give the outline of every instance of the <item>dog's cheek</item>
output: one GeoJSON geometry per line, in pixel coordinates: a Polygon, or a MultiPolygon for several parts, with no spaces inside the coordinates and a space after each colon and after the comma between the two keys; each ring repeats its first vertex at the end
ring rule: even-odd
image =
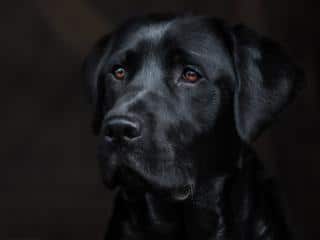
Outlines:
{"type": "Polygon", "coordinates": [[[218,116],[221,103],[221,95],[219,89],[215,88],[209,85],[206,89],[200,89],[203,91],[199,91],[198,94],[193,96],[191,103],[190,111],[193,120],[192,123],[197,131],[197,135],[206,134],[210,129],[214,127],[217,116],[218,116]]]}

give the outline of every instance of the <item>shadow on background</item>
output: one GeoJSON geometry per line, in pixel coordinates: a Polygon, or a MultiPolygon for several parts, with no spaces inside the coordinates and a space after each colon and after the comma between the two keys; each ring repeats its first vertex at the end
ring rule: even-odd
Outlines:
{"type": "Polygon", "coordinates": [[[320,234],[318,223],[320,212],[319,172],[320,168],[319,153],[320,120],[319,97],[319,71],[320,39],[318,6],[316,1],[276,0],[263,1],[251,0],[199,1],[181,0],[142,1],[59,0],[31,0],[19,2],[13,1],[1,3],[1,35],[0,42],[1,64],[2,129],[0,180],[1,187],[0,204],[0,239],[102,239],[111,209],[111,194],[101,184],[95,152],[96,139],[91,135],[90,128],[91,111],[85,99],[81,77],[80,68],[83,59],[94,42],[105,33],[113,29],[115,25],[131,16],[153,12],[184,11],[221,17],[232,23],[242,22],[282,43],[306,71],[307,87],[296,102],[283,114],[279,120],[256,144],[259,154],[268,167],[274,170],[288,198],[290,220],[295,227],[297,239],[312,240],[317,239],[320,234]]]}

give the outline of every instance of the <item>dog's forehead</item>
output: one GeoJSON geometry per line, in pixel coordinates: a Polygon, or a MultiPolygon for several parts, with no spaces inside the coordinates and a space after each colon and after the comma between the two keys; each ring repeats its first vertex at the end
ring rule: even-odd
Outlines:
{"type": "Polygon", "coordinates": [[[222,39],[217,30],[216,32],[214,27],[208,26],[207,22],[206,22],[201,19],[194,18],[196,19],[173,19],[168,21],[164,21],[142,24],[133,24],[120,33],[118,44],[117,48],[121,51],[124,51],[132,49],[138,49],[142,46],[149,46],[157,50],[157,46],[161,46],[162,51],[169,48],[164,49],[163,46],[173,49],[177,48],[182,49],[187,49],[189,53],[196,55],[210,56],[222,50],[223,46],[222,39]]]}

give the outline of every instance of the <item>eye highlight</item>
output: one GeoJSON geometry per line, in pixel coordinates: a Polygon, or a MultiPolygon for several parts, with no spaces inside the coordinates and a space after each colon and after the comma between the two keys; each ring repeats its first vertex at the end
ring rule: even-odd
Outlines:
{"type": "Polygon", "coordinates": [[[191,69],[193,68],[187,67],[183,70],[182,77],[185,82],[194,83],[201,79],[202,76],[195,70],[191,69]]]}
{"type": "Polygon", "coordinates": [[[123,80],[126,76],[127,75],[126,71],[124,67],[120,65],[115,65],[112,69],[112,73],[114,77],[118,80],[123,80]]]}

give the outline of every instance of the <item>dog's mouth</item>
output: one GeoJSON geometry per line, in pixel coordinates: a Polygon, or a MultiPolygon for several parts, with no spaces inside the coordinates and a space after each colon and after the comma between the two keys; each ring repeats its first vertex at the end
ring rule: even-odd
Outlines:
{"type": "Polygon", "coordinates": [[[161,159],[154,159],[155,154],[151,152],[140,152],[136,149],[123,146],[113,146],[102,144],[98,152],[98,157],[100,161],[100,170],[101,168],[104,183],[109,189],[113,190],[117,188],[121,188],[135,195],[140,195],[146,192],[151,192],[163,198],[176,201],[183,201],[191,198],[193,194],[195,184],[191,173],[187,169],[177,168],[173,163],[174,159],[169,160],[168,156],[162,154],[156,155],[161,157],[161,159]],[[152,171],[149,165],[150,162],[164,164],[167,160],[167,165],[162,167],[159,165],[158,170],[154,169],[152,171]],[[167,169],[164,171],[160,170],[162,169],[167,169]]]}
{"type": "Polygon", "coordinates": [[[152,176],[147,176],[144,174],[127,166],[117,164],[115,155],[111,155],[107,165],[103,167],[104,171],[103,177],[104,183],[108,188],[112,189],[121,188],[132,195],[138,196],[147,192],[151,192],[160,197],[168,200],[177,201],[184,201],[191,198],[193,194],[194,188],[194,184],[190,182],[184,181],[187,183],[173,184],[171,185],[170,183],[166,184],[160,183],[156,177],[152,176]]]}

